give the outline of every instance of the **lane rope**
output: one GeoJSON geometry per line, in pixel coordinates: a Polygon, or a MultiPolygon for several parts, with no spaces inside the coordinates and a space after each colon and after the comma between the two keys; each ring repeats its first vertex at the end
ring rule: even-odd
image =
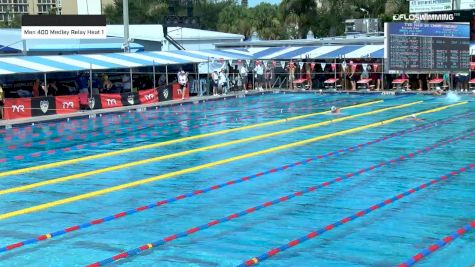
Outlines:
{"type": "MultiPolygon", "coordinates": [[[[158,241],[147,243],[147,244],[134,249],[122,252],[104,260],[88,265],[88,267],[97,267],[106,265],[122,259],[137,255],[144,251],[163,245],[174,240],[188,236],[198,232],[232,220],[236,218],[242,217],[260,210],[285,202],[294,198],[329,186],[377,169],[386,166],[393,165],[399,162],[411,159],[417,155],[431,151],[434,149],[453,142],[457,139],[454,138],[447,141],[436,143],[427,147],[405,155],[386,161],[380,163],[336,178],[332,180],[324,182],[318,185],[306,188],[306,189],[281,197],[271,201],[264,202],[263,204],[249,208],[239,212],[233,213],[227,216],[214,220],[202,225],[190,228],[188,230],[178,233],[170,235],[158,241]],[[153,246],[149,246],[150,243],[153,246]]],[[[458,140],[463,140],[467,138],[467,136],[463,136],[458,140]]]]}
{"type": "MultiPolygon", "coordinates": [[[[109,152],[88,156],[41,165],[8,171],[0,172],[0,177],[3,177],[11,175],[15,175],[38,170],[42,170],[62,166],[73,164],[89,160],[102,158],[119,155],[132,152],[153,148],[161,147],[193,140],[201,139],[214,136],[252,129],[260,127],[268,126],[306,118],[329,113],[329,111],[323,111],[325,112],[320,112],[303,115],[261,123],[254,124],[241,127],[233,128],[202,134],[176,139],[140,146],[109,152]]],[[[383,102],[382,100],[379,100],[341,108],[344,109],[355,108],[372,105],[383,102]]]]}
{"type": "Polygon", "coordinates": [[[0,214],[0,220],[39,211],[53,207],[86,199],[137,186],[153,182],[204,169],[252,157],[271,153],[293,147],[307,144],[337,136],[339,136],[360,131],[371,128],[377,127],[415,115],[426,114],[436,112],[468,103],[466,102],[460,102],[458,103],[444,106],[408,115],[405,115],[379,122],[353,128],[300,141],[263,150],[237,156],[196,166],[160,175],[139,180],[110,187],[62,199],[34,206],[0,214]]]}
{"type": "Polygon", "coordinates": [[[297,239],[295,239],[279,247],[274,248],[259,256],[250,259],[238,266],[241,267],[251,266],[262,262],[267,259],[276,255],[281,252],[285,251],[300,244],[323,234],[349,222],[365,216],[370,213],[383,207],[391,204],[403,198],[413,194],[423,189],[457,175],[472,169],[475,168],[475,164],[468,164],[466,166],[423,184],[420,185],[409,190],[387,199],[382,202],[378,203],[342,219],[334,223],[328,225],[315,231],[313,231],[297,239]]]}
{"type": "Polygon", "coordinates": [[[462,236],[475,228],[475,221],[471,221],[466,225],[464,227],[460,228],[444,238],[437,241],[437,242],[422,250],[418,253],[404,262],[398,265],[398,267],[407,267],[412,266],[426,257],[447,245],[456,239],[462,236]]]}
{"type": "Polygon", "coordinates": [[[36,188],[42,186],[49,185],[82,178],[107,172],[124,169],[173,158],[180,157],[191,154],[229,146],[268,138],[281,135],[303,130],[315,128],[355,118],[383,112],[391,110],[403,108],[421,103],[418,101],[416,102],[410,103],[397,106],[380,109],[377,110],[359,114],[347,116],[302,126],[255,136],[224,142],[217,144],[194,149],[178,152],[156,157],[117,165],[87,172],[80,173],[58,178],[43,181],[7,189],[0,190],[0,195],[36,188]]]}
{"type": "Polygon", "coordinates": [[[397,132],[363,143],[350,147],[319,155],[300,161],[274,168],[248,176],[233,180],[231,180],[221,184],[211,186],[207,188],[201,189],[174,197],[125,211],[101,218],[91,220],[87,223],[72,226],[46,234],[39,235],[38,237],[8,245],[0,249],[0,253],[12,250],[26,245],[30,245],[72,232],[121,218],[154,208],[186,199],[230,186],[245,182],[252,181],[257,178],[270,174],[282,171],[320,160],[327,157],[331,157],[335,158],[344,155],[348,153],[355,152],[365,147],[408,134],[419,131],[423,131],[442,125],[449,123],[459,118],[467,116],[469,114],[449,118],[445,120],[438,120],[427,124],[397,132]]]}

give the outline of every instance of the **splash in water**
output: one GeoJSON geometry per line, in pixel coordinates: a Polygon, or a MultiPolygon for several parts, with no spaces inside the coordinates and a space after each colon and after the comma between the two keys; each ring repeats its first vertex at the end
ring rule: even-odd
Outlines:
{"type": "Polygon", "coordinates": [[[452,103],[460,101],[461,97],[456,93],[452,91],[449,91],[446,96],[446,98],[447,102],[452,103]]]}

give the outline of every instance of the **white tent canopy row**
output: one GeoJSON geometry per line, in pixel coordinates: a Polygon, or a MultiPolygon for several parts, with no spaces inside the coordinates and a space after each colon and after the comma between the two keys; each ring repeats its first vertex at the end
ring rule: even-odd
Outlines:
{"type": "Polygon", "coordinates": [[[197,63],[219,60],[228,60],[251,59],[253,55],[243,50],[233,50],[228,50],[173,51],[169,52],[160,51],[156,52],[122,53],[93,54],[83,55],[43,56],[28,56],[0,57],[0,75],[5,75],[19,73],[25,74],[32,73],[66,72],[71,71],[99,70],[114,69],[125,69],[143,67],[197,63]]]}
{"type": "MultiPolygon", "coordinates": [[[[6,75],[18,73],[41,73],[95,70],[118,69],[127,69],[131,68],[170,65],[176,65],[196,63],[217,62],[258,59],[269,60],[296,60],[309,58],[312,59],[326,59],[345,58],[349,59],[366,58],[380,59],[384,57],[384,45],[333,45],[329,46],[280,47],[240,49],[208,50],[163,51],[153,52],[96,54],[82,55],[44,56],[30,56],[0,57],[0,75],[6,75]]],[[[471,44],[470,55],[475,55],[475,45],[471,44]]]]}

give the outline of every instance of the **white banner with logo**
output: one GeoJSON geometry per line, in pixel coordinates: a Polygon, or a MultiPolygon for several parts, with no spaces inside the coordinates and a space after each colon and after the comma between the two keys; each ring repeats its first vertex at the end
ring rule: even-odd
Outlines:
{"type": "Polygon", "coordinates": [[[453,4],[452,0],[410,0],[410,4],[409,11],[411,13],[429,12],[440,11],[451,11],[453,6],[451,5],[453,4]]]}

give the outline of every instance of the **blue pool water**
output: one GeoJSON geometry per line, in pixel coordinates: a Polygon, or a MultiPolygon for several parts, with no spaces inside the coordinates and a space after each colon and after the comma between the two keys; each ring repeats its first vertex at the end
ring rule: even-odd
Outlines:
{"type": "MultiPolygon", "coordinates": [[[[8,245],[114,214],[289,164],[377,139],[383,136],[438,120],[455,119],[448,123],[440,123],[431,128],[412,132],[364,147],[353,152],[322,159],[168,204],[31,245],[0,253],[0,266],[83,266],[163,238],[347,174],[413,152],[451,137],[463,136],[475,130],[475,105],[471,97],[465,96],[460,99],[469,103],[417,116],[425,121],[401,120],[337,136],[330,134],[398,117],[453,104],[447,98],[417,95],[409,96],[285,94],[280,93],[254,96],[98,117],[94,119],[44,124],[21,128],[15,132],[11,129],[1,134],[0,169],[0,248],[8,245]],[[236,128],[329,110],[332,105],[342,107],[384,99],[371,105],[342,110],[340,115],[323,114],[210,136],[57,166],[48,164],[236,128]],[[72,197],[185,169],[190,169],[186,173],[62,204],[57,202],[72,197]],[[213,145],[217,145],[206,150],[99,173],[92,171],[213,145]],[[319,126],[246,141],[241,140],[358,114],[363,115],[319,126]],[[76,179],[10,192],[4,190],[68,176],[78,174],[76,179]],[[324,139],[298,146],[290,146],[273,151],[277,147],[325,135],[324,139]],[[410,106],[364,115],[369,112],[409,103],[416,103],[410,106]],[[229,162],[195,169],[190,168],[221,161],[233,157],[229,162]],[[235,157],[267,149],[267,153],[241,158],[235,157]],[[218,144],[240,140],[223,147],[218,144]],[[35,171],[23,169],[42,165],[35,171]],[[8,176],[5,171],[21,170],[8,176]]],[[[235,266],[249,259],[435,178],[475,162],[474,140],[473,136],[463,140],[447,144],[413,158],[380,168],[198,232],[116,263],[120,266],[235,266]]],[[[474,219],[475,201],[475,180],[473,171],[468,171],[446,181],[427,188],[275,256],[261,264],[267,266],[394,266],[474,219]]],[[[470,266],[475,264],[475,233],[471,232],[421,261],[419,266],[470,266]]]]}

